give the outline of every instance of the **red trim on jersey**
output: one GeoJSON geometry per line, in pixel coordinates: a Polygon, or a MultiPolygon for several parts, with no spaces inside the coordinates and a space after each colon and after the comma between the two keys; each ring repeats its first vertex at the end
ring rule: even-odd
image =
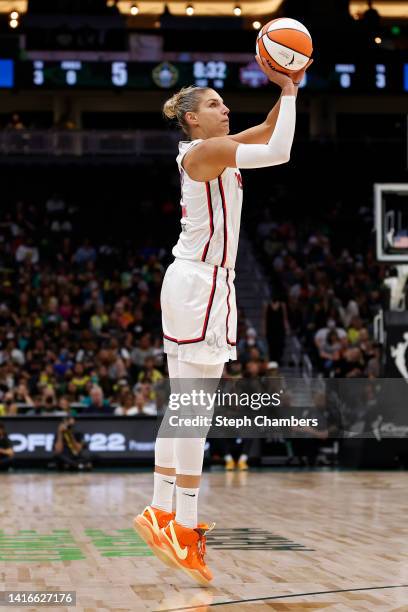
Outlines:
{"type": "Polygon", "coordinates": [[[213,213],[211,193],[210,182],[206,182],[207,202],[208,210],[209,214],[210,234],[209,238],[204,248],[203,255],[202,253],[201,261],[205,262],[205,261],[210,244],[211,239],[214,233],[213,213]]]}
{"type": "Polygon", "coordinates": [[[204,340],[206,335],[208,324],[209,319],[214,297],[215,292],[216,288],[216,283],[218,268],[218,266],[214,266],[213,277],[213,282],[209,300],[207,305],[206,314],[202,331],[200,338],[182,340],[178,340],[163,333],[164,338],[170,341],[174,342],[178,344],[188,344],[200,342],[204,340]]]}
{"type": "Polygon", "coordinates": [[[227,306],[228,312],[227,310],[226,327],[226,343],[232,346],[236,346],[236,342],[233,342],[229,340],[228,333],[228,324],[230,313],[230,305],[229,300],[231,289],[230,290],[229,279],[229,272],[228,268],[226,271],[227,271],[226,281],[228,289],[227,300],[227,306]]]}
{"type": "Polygon", "coordinates": [[[219,266],[224,267],[227,256],[227,241],[228,237],[227,232],[227,210],[224,191],[221,175],[218,178],[218,183],[221,196],[223,213],[223,226],[224,234],[223,255],[221,265],[219,266]]]}

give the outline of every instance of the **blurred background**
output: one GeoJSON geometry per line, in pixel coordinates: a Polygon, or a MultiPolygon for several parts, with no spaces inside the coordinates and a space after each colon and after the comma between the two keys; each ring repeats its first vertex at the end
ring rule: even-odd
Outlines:
{"type": "MultiPolygon", "coordinates": [[[[161,410],[158,387],[167,375],[161,336],[160,287],[179,229],[179,180],[175,160],[180,132],[162,119],[161,106],[173,91],[190,84],[215,87],[231,110],[231,133],[262,122],[279,95],[258,68],[254,59],[256,32],[269,20],[283,15],[303,21],[313,35],[314,62],[299,90],[297,130],[290,164],[270,169],[243,172],[244,204],[237,274],[239,361],[226,366],[225,377],[249,379],[262,387],[263,379],[293,380],[292,405],[305,415],[326,407],[324,379],[365,377],[372,385],[383,376],[408,378],[403,348],[407,349],[404,287],[396,319],[388,318],[390,281],[399,271],[377,257],[373,189],[375,183],[407,184],[408,4],[398,0],[270,0],[173,2],[112,0],[0,0],[0,172],[2,189],[0,211],[0,412],[8,440],[7,467],[51,462],[62,417],[74,414],[78,448],[94,454],[94,462],[153,463],[155,415],[161,410]],[[399,363],[392,355],[390,337],[401,346],[399,363]]],[[[249,444],[241,440],[208,444],[206,461],[221,467],[233,457],[257,465],[298,465],[404,467],[406,463],[405,439],[358,441],[336,439],[334,418],[330,427],[302,444],[278,436],[249,444]]],[[[369,432],[378,416],[369,386],[358,415],[369,432]]],[[[89,456],[75,463],[90,466],[89,456]]]]}

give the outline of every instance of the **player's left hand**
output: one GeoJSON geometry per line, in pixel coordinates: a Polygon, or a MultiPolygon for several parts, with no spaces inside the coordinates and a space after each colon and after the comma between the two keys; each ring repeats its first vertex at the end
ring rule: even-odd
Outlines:
{"type": "Polygon", "coordinates": [[[293,72],[288,75],[292,80],[295,85],[299,85],[302,81],[304,77],[305,73],[309,66],[313,63],[314,59],[310,59],[304,68],[296,72],[293,72]]]}

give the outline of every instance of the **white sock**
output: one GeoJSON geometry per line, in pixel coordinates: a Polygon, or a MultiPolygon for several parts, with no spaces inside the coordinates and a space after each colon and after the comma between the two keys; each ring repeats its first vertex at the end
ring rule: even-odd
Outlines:
{"type": "Polygon", "coordinates": [[[176,522],[182,526],[194,529],[196,528],[198,523],[197,510],[198,495],[199,489],[187,488],[176,486],[176,522]]]}
{"type": "Polygon", "coordinates": [[[248,455],[246,454],[241,454],[240,459],[239,457],[239,461],[242,461],[247,462],[248,459],[248,455]]]}
{"type": "Polygon", "coordinates": [[[233,458],[231,454],[226,454],[224,458],[225,462],[229,462],[229,461],[233,460],[233,458]]]}
{"type": "Polygon", "coordinates": [[[174,487],[176,479],[176,475],[170,476],[155,472],[154,473],[154,491],[152,503],[151,505],[167,512],[172,512],[172,502],[174,487]]]}

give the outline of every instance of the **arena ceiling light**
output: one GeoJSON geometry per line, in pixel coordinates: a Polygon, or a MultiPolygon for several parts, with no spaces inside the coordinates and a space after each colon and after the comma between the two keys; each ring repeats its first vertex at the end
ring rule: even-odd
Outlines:
{"type": "Polygon", "coordinates": [[[12,29],[16,29],[19,25],[19,19],[20,15],[18,11],[14,9],[14,10],[11,11],[9,15],[9,27],[12,29]]]}
{"type": "Polygon", "coordinates": [[[235,16],[240,16],[242,12],[242,10],[240,6],[238,5],[234,7],[233,12],[235,16]]]}
{"type": "Polygon", "coordinates": [[[185,11],[188,16],[192,16],[194,13],[194,7],[191,5],[187,5],[185,11]]]}
{"type": "MultiPolygon", "coordinates": [[[[261,21],[264,21],[278,9],[282,3],[282,0],[242,0],[239,5],[243,14],[256,17],[261,21]]],[[[234,5],[231,6],[231,2],[227,0],[194,0],[195,15],[218,16],[225,16],[230,15],[234,5]]],[[[407,0],[374,0],[373,7],[385,18],[392,17],[408,18],[408,4],[407,0]]],[[[143,10],[143,14],[155,14],[159,15],[163,13],[165,2],[154,0],[138,0],[139,7],[143,10]]],[[[167,2],[170,13],[174,15],[185,15],[185,0],[171,0],[167,2]]],[[[363,14],[367,9],[367,0],[350,0],[350,15],[363,14]]],[[[133,3],[131,0],[118,0],[117,5],[120,11],[125,14],[131,14],[130,10],[133,3]]],[[[0,0],[0,5],[3,0],[0,0]]]]}
{"type": "MultiPolygon", "coordinates": [[[[282,0],[245,0],[238,3],[233,3],[229,0],[194,0],[194,16],[231,16],[232,13],[237,16],[233,7],[241,9],[241,15],[251,16],[264,21],[265,17],[276,11],[281,4],[282,0]]],[[[165,4],[167,6],[170,14],[177,16],[186,16],[186,0],[138,0],[138,4],[140,11],[144,15],[161,15],[164,11],[165,4]]],[[[135,3],[129,0],[118,0],[117,5],[121,13],[131,15],[131,6],[135,3]]]]}
{"type": "Polygon", "coordinates": [[[137,4],[132,4],[131,9],[130,7],[130,12],[132,16],[134,16],[138,15],[139,11],[139,8],[137,4]]]}
{"type": "MultiPolygon", "coordinates": [[[[283,0],[244,0],[239,4],[243,14],[259,18],[262,21],[277,10],[281,4],[283,0]]],[[[408,19],[408,0],[374,0],[373,5],[382,18],[393,18],[408,19]]],[[[226,0],[194,0],[195,15],[202,15],[223,16],[231,15],[231,2],[226,0]]],[[[21,15],[27,12],[28,0],[0,0],[0,13],[8,15],[15,10],[21,15]]],[[[164,9],[165,2],[158,0],[143,0],[138,2],[138,7],[144,14],[161,15],[164,9]]],[[[367,0],[350,0],[349,9],[352,16],[356,15],[361,16],[367,9],[367,0]]],[[[170,13],[174,15],[185,15],[185,0],[170,0],[168,4],[170,13]]],[[[121,13],[131,15],[131,8],[135,2],[131,0],[116,0],[116,5],[121,13]]]]}

